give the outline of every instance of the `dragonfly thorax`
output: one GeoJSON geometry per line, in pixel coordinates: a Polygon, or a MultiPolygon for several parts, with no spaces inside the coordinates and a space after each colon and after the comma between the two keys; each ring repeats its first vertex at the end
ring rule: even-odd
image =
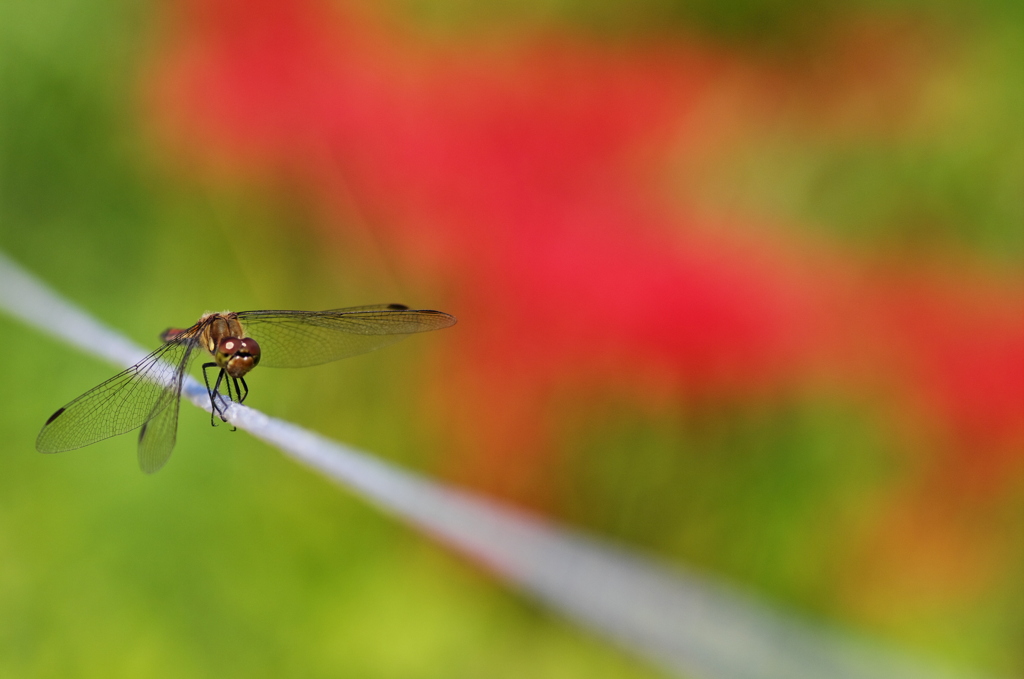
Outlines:
{"type": "Polygon", "coordinates": [[[237,314],[232,312],[223,312],[219,313],[208,313],[201,318],[198,325],[202,328],[201,335],[201,341],[210,353],[216,355],[218,346],[223,339],[232,338],[243,338],[246,334],[242,325],[237,318],[237,314]]]}
{"type": "Polygon", "coordinates": [[[214,360],[228,375],[234,378],[241,378],[260,362],[260,348],[257,342],[251,338],[224,337],[219,340],[214,355],[214,360]]]}

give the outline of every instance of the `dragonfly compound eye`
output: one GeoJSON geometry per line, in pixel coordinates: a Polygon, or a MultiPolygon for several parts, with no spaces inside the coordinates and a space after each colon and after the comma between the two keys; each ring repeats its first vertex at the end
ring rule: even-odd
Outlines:
{"type": "Polygon", "coordinates": [[[240,349],[243,340],[235,337],[225,337],[218,342],[215,353],[215,357],[219,363],[227,360],[236,354],[240,349]]]}
{"type": "Polygon", "coordinates": [[[260,353],[260,347],[253,339],[232,339],[228,341],[222,341],[218,348],[218,360],[222,362],[222,366],[229,375],[236,378],[242,377],[259,363],[260,353]],[[220,349],[233,350],[232,354],[221,353],[220,349]]]}
{"type": "Polygon", "coordinates": [[[253,338],[244,338],[240,340],[240,346],[238,353],[242,355],[248,355],[252,357],[253,361],[252,365],[254,366],[259,364],[261,353],[260,345],[253,338]]]}

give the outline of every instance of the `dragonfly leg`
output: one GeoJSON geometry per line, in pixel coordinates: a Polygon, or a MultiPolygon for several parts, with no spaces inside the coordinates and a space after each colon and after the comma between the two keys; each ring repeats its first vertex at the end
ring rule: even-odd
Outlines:
{"type": "MultiPolygon", "coordinates": [[[[229,376],[228,378],[223,380],[225,386],[227,390],[227,396],[229,401],[234,401],[234,396],[232,392],[231,385],[231,381],[229,376]]],[[[223,370],[222,372],[222,378],[224,375],[223,370]]]]}
{"type": "MultiPolygon", "coordinates": [[[[218,375],[213,391],[213,396],[214,410],[223,422],[227,422],[224,411],[220,407],[216,397],[219,395],[219,388],[225,375],[225,370],[221,369],[218,375]]],[[[230,386],[228,386],[228,398],[231,399],[230,386]]],[[[227,384],[226,380],[223,381],[227,384]]]]}
{"type": "Polygon", "coordinates": [[[240,378],[234,379],[236,392],[239,396],[238,403],[243,403],[249,392],[249,389],[246,382],[241,376],[240,378]],[[239,380],[244,390],[244,395],[239,388],[238,384],[239,380]]]}
{"type": "MultiPolygon", "coordinates": [[[[240,394],[238,390],[237,383],[235,385],[235,394],[232,393],[231,383],[234,378],[228,376],[228,379],[223,380],[228,392],[227,394],[229,401],[234,401],[236,396],[240,394]]],[[[221,377],[224,377],[225,371],[221,370],[221,377]]],[[[233,425],[231,431],[235,431],[238,429],[233,425]]],[[[222,414],[222,420],[226,421],[222,414]]],[[[221,379],[218,378],[218,385],[221,379]]]]}
{"type": "Polygon", "coordinates": [[[217,397],[220,385],[225,373],[221,368],[213,388],[210,390],[208,377],[206,372],[207,368],[214,367],[220,368],[217,364],[211,362],[203,365],[204,380],[206,383],[211,402],[211,426],[216,426],[215,421],[215,416],[219,416],[225,422],[227,421],[217,402],[217,397]]]}
{"type": "Polygon", "coordinates": [[[211,403],[211,426],[216,426],[214,418],[215,413],[218,411],[213,392],[211,389],[207,373],[207,369],[211,367],[218,367],[216,363],[210,362],[202,365],[202,370],[206,386],[211,403]]]}

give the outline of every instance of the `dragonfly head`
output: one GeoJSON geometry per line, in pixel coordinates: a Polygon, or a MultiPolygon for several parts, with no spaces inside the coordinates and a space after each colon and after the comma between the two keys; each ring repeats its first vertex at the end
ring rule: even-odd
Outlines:
{"type": "Polygon", "coordinates": [[[257,342],[251,338],[224,337],[218,342],[214,356],[216,363],[230,376],[236,378],[242,377],[258,364],[260,359],[260,348],[257,342]]]}

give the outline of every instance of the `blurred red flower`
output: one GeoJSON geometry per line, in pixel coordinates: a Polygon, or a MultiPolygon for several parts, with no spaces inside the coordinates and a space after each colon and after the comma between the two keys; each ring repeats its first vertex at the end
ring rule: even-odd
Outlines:
{"type": "Polygon", "coordinates": [[[469,54],[406,41],[355,12],[344,14],[313,1],[207,0],[183,4],[148,77],[150,110],[178,154],[228,173],[290,174],[313,188],[327,206],[343,211],[341,196],[352,196],[386,230],[399,255],[453,292],[452,310],[462,317],[457,424],[475,483],[513,490],[535,481],[547,438],[552,397],[568,389],[631,390],[658,400],[666,394],[752,396],[823,377],[867,385],[918,413],[926,440],[958,455],[952,469],[970,468],[989,483],[1021,463],[1024,440],[1024,317],[1021,296],[967,268],[950,278],[906,269],[871,277],[855,255],[765,226],[683,215],[663,204],[653,187],[672,154],[714,132],[693,122],[690,114],[715,95],[718,78],[735,69],[756,72],[757,66],[701,44],[618,50],[556,37],[469,54]]]}

